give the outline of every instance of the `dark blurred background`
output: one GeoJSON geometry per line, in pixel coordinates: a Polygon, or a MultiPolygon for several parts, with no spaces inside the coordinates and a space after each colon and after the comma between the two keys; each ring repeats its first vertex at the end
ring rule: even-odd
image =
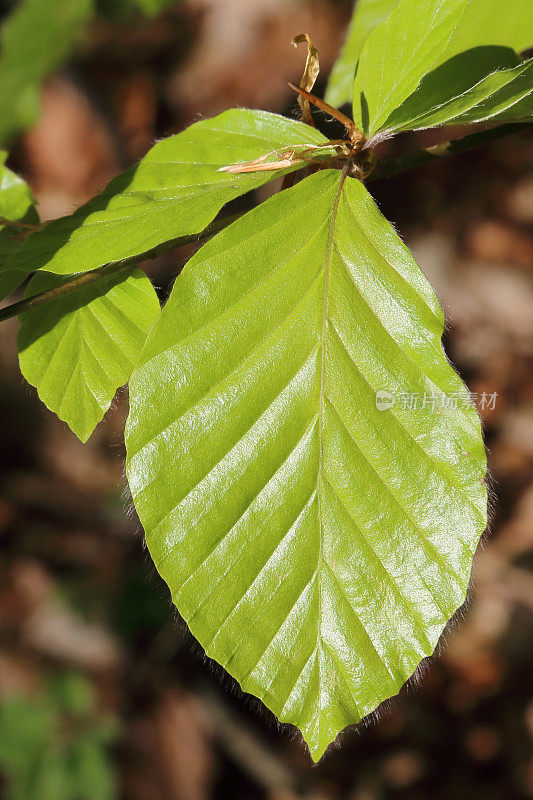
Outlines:
{"type": "MultiPolygon", "coordinates": [[[[347,732],[315,768],[298,739],[202,654],[171,606],[168,591],[151,566],[123,475],[123,430],[128,398],[123,389],[87,445],[81,445],[62,422],[44,408],[19,373],[15,344],[17,320],[0,325],[0,794],[8,800],[290,800],[296,798],[323,800],[508,800],[533,797],[533,637],[533,236],[533,140],[520,135],[370,186],[381,208],[411,246],[447,313],[446,350],[473,393],[495,395],[494,407],[482,408],[494,497],[491,530],[477,556],[468,610],[449,627],[439,655],[428,662],[417,685],[408,686],[367,724],[347,732]]],[[[72,56],[42,87],[42,116],[28,132],[14,140],[8,164],[30,182],[43,220],[69,213],[103,187],[112,176],[140,158],[155,140],[234,105],[249,106],[295,115],[298,110],[286,81],[300,79],[305,53],[288,45],[295,34],[308,31],[320,50],[322,71],[316,90],[321,95],[351,12],[351,3],[315,0],[184,0],[178,3],[146,0],[100,0],[98,16],[84,28],[72,56]]],[[[192,251],[189,247],[143,265],[163,295],[192,251]]],[[[450,136],[448,132],[405,135],[386,144],[386,155],[394,156],[450,136]]]]}

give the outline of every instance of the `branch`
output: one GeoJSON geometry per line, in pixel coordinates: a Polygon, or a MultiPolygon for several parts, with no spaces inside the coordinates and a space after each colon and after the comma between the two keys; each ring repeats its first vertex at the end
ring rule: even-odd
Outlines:
{"type": "Polygon", "coordinates": [[[188,244],[201,241],[217,233],[237,219],[242,214],[233,214],[221,218],[213,222],[201,234],[188,235],[166,242],[159,246],[138,256],[92,270],[83,273],[50,290],[45,291],[7,306],[0,310],[0,322],[4,321],[30,309],[35,308],[83,288],[88,285],[98,282],[110,276],[129,271],[133,271],[134,267],[142,260],[154,258],[163,252],[188,244]]]}
{"type": "Polygon", "coordinates": [[[448,141],[435,146],[409,153],[402,157],[380,161],[368,178],[369,182],[391,177],[416,167],[439,160],[444,157],[459,155],[502,138],[528,130],[533,130],[532,123],[510,123],[471,134],[459,139],[448,141]]]}
{"type": "MultiPolygon", "coordinates": [[[[111,264],[79,275],[59,286],[10,305],[0,310],[0,323],[29,309],[37,307],[122,271],[132,270],[139,261],[156,257],[161,253],[193,242],[202,241],[226,227],[241,216],[242,214],[228,215],[215,221],[199,234],[185,236],[166,242],[150,251],[121,262],[111,264]]],[[[461,154],[504,137],[533,129],[531,123],[513,123],[495,127],[425,149],[412,152],[404,156],[379,162],[366,181],[370,182],[394,176],[421,165],[437,161],[442,158],[461,154]]]]}

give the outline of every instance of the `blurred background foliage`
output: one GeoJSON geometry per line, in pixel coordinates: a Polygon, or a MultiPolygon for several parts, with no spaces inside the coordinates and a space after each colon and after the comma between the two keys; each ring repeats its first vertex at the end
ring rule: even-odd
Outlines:
{"type": "Polygon", "coordinates": [[[6,798],[16,800],[32,797],[42,800],[68,800],[75,797],[81,800],[111,800],[117,796],[114,774],[106,748],[115,738],[115,728],[111,720],[95,713],[95,701],[92,686],[84,678],[74,674],[54,675],[41,693],[33,697],[12,697],[5,700],[0,707],[0,763],[7,779],[6,798]]]}
{"type": "MultiPolygon", "coordinates": [[[[494,406],[481,409],[488,446],[494,498],[491,531],[477,557],[469,607],[446,631],[441,654],[426,665],[417,680],[367,724],[352,732],[314,769],[300,743],[204,656],[185,629],[146,554],[123,476],[123,426],[127,410],[127,393],[120,391],[107,417],[84,447],[38,400],[19,374],[15,349],[16,319],[0,325],[0,795],[11,800],[202,800],[309,799],[316,800],[517,800],[533,796],[533,701],[533,369],[533,143],[521,136],[372,186],[377,201],[413,249],[447,312],[446,350],[475,395],[496,394],[494,406]]],[[[316,91],[321,94],[351,13],[351,2],[329,0],[26,0],[16,4],[0,0],[0,146],[10,149],[2,179],[13,187],[0,216],[18,215],[34,223],[27,191],[12,172],[27,179],[43,220],[69,213],[99,190],[112,176],[144,155],[155,139],[180,130],[195,120],[238,104],[295,115],[297,108],[286,82],[300,76],[303,56],[288,45],[295,34],[307,31],[320,49],[322,72],[316,91]]],[[[189,246],[142,265],[163,296],[194,248],[189,246]]],[[[465,132],[447,131],[403,135],[383,144],[383,154],[394,156],[465,132]]],[[[242,209],[274,189],[271,184],[235,205],[242,209]]],[[[7,232],[0,231],[0,252],[7,232]]]]}

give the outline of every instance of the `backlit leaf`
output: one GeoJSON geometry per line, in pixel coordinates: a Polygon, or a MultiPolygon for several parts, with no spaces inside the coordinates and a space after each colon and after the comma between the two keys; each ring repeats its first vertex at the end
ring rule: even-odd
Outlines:
{"type": "Polygon", "coordinates": [[[533,114],[533,58],[508,69],[503,69],[493,73],[481,80],[470,89],[446,101],[433,103],[427,102],[431,88],[424,78],[419,87],[403,105],[391,114],[385,125],[386,131],[427,128],[447,124],[475,123],[487,121],[511,122],[531,118],[533,114]],[[430,111],[418,113],[422,108],[430,111]]]}
{"type": "Polygon", "coordinates": [[[529,48],[533,47],[533,5],[527,0],[508,0],[505,4],[500,0],[469,0],[466,4],[460,25],[454,30],[446,56],[447,58],[472,48],[487,45],[508,47],[520,53],[529,48]]]}
{"type": "MultiPolygon", "coordinates": [[[[518,52],[528,46],[533,38],[533,4],[528,0],[510,0],[504,14],[500,0],[400,0],[385,21],[375,28],[365,41],[357,67],[354,85],[353,106],[355,123],[370,135],[386,129],[388,117],[414,93],[424,77],[441,67],[441,72],[435,75],[431,88],[441,103],[469,89],[495,70],[516,65],[518,59],[511,53],[509,57],[515,59],[514,63],[502,63],[502,50],[507,49],[518,52]],[[485,64],[485,74],[480,74],[480,63],[485,64]],[[454,87],[457,81],[461,90],[454,87]]],[[[418,115],[431,111],[431,93],[420,93],[418,115]]]]}
{"type": "Polygon", "coordinates": [[[59,274],[82,272],[115,262],[142,256],[160,245],[172,242],[182,236],[201,232],[227,202],[291,170],[277,170],[240,175],[219,171],[221,167],[254,159],[271,152],[270,160],[276,161],[275,151],[285,148],[327,144],[327,139],[316,130],[300,122],[262,111],[233,109],[211,119],[198,122],[182,132],[157,143],[138,165],[115,178],[101,194],[71,215],[52,222],[41,231],[28,238],[10,265],[30,272],[40,268],[59,274]]]}
{"type": "MultiPolygon", "coordinates": [[[[129,276],[119,275],[91,285],[22,314],[18,342],[19,358],[22,374],[37,389],[40,399],[66,423],[82,441],[86,441],[109,407],[118,387],[126,384],[137,361],[147,335],[159,314],[159,302],[150,281],[140,270],[136,269],[129,276]]],[[[33,295],[57,286],[65,280],[46,272],[39,272],[29,282],[27,295],[33,295]]]]}
{"type": "Polygon", "coordinates": [[[208,654],[224,666],[246,690],[258,696],[282,720],[299,726],[315,760],[346,725],[357,722],[398,690],[423,658],[431,654],[448,619],[465,599],[473,555],[486,522],[485,457],[478,418],[465,388],[442,352],[443,315],[434,294],[409,253],[359,181],[325,169],[263,203],[207,243],[187,264],[149,338],[130,384],[130,414],[127,425],[127,472],[133,497],[155,565],[168,584],[175,604],[208,654]]]}

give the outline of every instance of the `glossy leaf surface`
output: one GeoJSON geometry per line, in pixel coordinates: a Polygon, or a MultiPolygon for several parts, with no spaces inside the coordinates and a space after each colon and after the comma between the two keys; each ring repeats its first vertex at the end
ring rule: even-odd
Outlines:
{"type": "MultiPolygon", "coordinates": [[[[416,91],[421,81],[439,68],[443,70],[435,75],[432,90],[437,92],[440,102],[444,102],[472,87],[485,77],[501,67],[501,48],[519,51],[528,46],[533,38],[533,6],[529,0],[511,0],[504,14],[499,0],[400,0],[385,21],[375,28],[365,42],[358,64],[355,78],[353,100],[354,120],[369,136],[387,128],[388,117],[416,91]],[[485,64],[485,75],[479,73],[480,61],[485,64]],[[454,86],[458,82],[461,87],[459,92],[454,86]]],[[[431,95],[420,92],[419,101],[426,106],[419,109],[419,114],[431,111],[431,95]]]]}
{"type": "Polygon", "coordinates": [[[427,99],[430,89],[426,81],[422,81],[417,91],[398,109],[390,116],[385,125],[388,131],[425,128],[448,124],[477,123],[487,121],[511,122],[530,119],[533,115],[533,58],[509,68],[494,72],[466,91],[446,101],[430,104],[427,99]],[[418,113],[431,106],[431,111],[418,113]]]}
{"type": "Polygon", "coordinates": [[[434,294],[409,253],[359,181],[325,169],[262,204],[208,242],[187,264],[150,336],[130,383],[130,414],[127,425],[127,472],[133,497],[155,565],[168,584],[175,604],[206,651],[236,677],[244,690],[258,696],[282,720],[299,726],[315,760],[345,726],[358,721],[400,688],[424,656],[431,654],[448,619],[465,599],[473,555],[486,522],[485,459],[479,421],[463,385],[442,352],[443,315],[434,294]],[[380,410],[380,392],[395,402],[380,410]],[[422,407],[411,408],[410,397],[426,398],[422,407]]]}
{"type": "MultiPolygon", "coordinates": [[[[150,329],[159,315],[159,302],[150,281],[139,269],[128,276],[115,276],[21,314],[18,341],[19,358],[22,374],[37,389],[40,399],[66,423],[82,441],[86,441],[109,407],[117,389],[128,381],[150,329]]],[[[53,288],[63,281],[58,276],[43,272],[35,275],[28,285],[28,296],[53,288]]]]}
{"type": "Polygon", "coordinates": [[[39,268],[59,274],[77,273],[127,259],[138,258],[165,243],[170,243],[182,236],[201,232],[227,202],[290,170],[279,170],[238,175],[218,171],[220,167],[251,160],[282,148],[327,144],[327,139],[316,130],[302,123],[266,112],[234,108],[214,118],[196,123],[180,133],[158,142],[138,165],[114,179],[102,193],[72,215],[52,222],[44,230],[29,237],[10,265],[30,272],[39,268]]]}
{"type": "Polygon", "coordinates": [[[337,107],[350,102],[352,98],[355,69],[364,42],[373,29],[384,20],[399,0],[357,0],[342,50],[338,59],[335,63],[331,73],[325,95],[325,101],[337,107]]]}
{"type": "Polygon", "coordinates": [[[92,15],[93,0],[22,0],[8,18],[3,21],[0,34],[0,144],[5,144],[15,135],[33,123],[39,113],[39,95],[41,83],[63,60],[70,51],[82,25],[92,15]]]}

